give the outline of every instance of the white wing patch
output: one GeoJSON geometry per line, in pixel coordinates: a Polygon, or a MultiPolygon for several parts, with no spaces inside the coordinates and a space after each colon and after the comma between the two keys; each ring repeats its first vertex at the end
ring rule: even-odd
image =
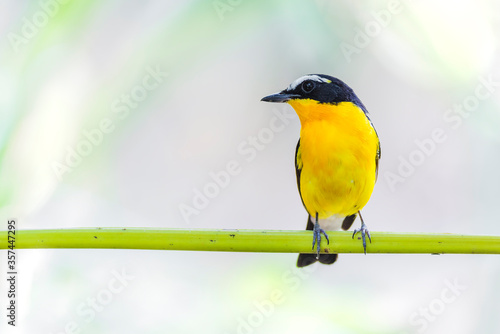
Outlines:
{"type": "Polygon", "coordinates": [[[292,82],[287,89],[288,91],[292,91],[293,90],[297,87],[303,82],[307,80],[310,80],[323,83],[331,83],[331,81],[325,78],[323,78],[317,75],[307,75],[299,78],[292,82]]]}
{"type": "MultiPolygon", "coordinates": [[[[343,222],[346,217],[341,215],[336,214],[324,219],[319,219],[319,223],[320,227],[326,231],[333,231],[342,230],[341,227],[343,222]]],[[[315,220],[313,217],[312,221],[315,222],[315,220]]]]}

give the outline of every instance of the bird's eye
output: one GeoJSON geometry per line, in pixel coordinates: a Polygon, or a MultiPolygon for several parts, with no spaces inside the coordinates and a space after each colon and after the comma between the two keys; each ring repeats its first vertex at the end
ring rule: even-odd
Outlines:
{"type": "Polygon", "coordinates": [[[315,83],[313,81],[307,80],[302,85],[302,90],[306,93],[310,93],[315,87],[315,83]]]}

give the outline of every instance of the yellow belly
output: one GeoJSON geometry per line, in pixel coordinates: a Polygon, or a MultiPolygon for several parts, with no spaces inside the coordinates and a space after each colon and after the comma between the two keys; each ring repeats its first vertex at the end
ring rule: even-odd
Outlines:
{"type": "Polygon", "coordinates": [[[301,121],[300,150],[301,169],[300,182],[300,191],[303,202],[310,215],[314,217],[317,211],[319,218],[326,218],[335,215],[347,216],[356,213],[366,205],[372,193],[376,179],[376,158],[378,147],[378,136],[363,111],[352,103],[344,102],[334,105],[322,104],[309,100],[289,101],[296,111],[301,121]]]}

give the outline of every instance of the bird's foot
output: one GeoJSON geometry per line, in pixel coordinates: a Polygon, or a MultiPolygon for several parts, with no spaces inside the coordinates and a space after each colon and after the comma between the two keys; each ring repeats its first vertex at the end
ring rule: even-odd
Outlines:
{"type": "Polygon", "coordinates": [[[363,222],[361,226],[361,227],[354,230],[352,237],[353,238],[359,232],[361,232],[363,246],[365,255],[366,255],[366,236],[368,236],[368,238],[371,244],[371,238],[369,230],[368,230],[366,225],[363,222]]]}
{"type": "Polygon", "coordinates": [[[325,231],[324,230],[320,228],[320,226],[318,222],[316,222],[314,226],[313,233],[313,243],[312,247],[313,251],[316,244],[316,259],[319,259],[320,252],[321,246],[320,248],[321,238],[321,234],[323,234],[327,240],[327,244],[329,244],[329,238],[325,231]]]}

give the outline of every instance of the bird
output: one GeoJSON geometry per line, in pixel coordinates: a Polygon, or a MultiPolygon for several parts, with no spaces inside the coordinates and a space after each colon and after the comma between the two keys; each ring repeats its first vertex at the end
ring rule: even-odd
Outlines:
{"type": "Polygon", "coordinates": [[[361,215],[361,211],[370,199],[377,178],[379,162],[381,155],[380,141],[366,108],[351,88],[338,78],[322,74],[308,74],[297,79],[281,92],[263,97],[260,101],[278,103],[288,103],[296,111],[301,124],[300,135],[295,152],[295,167],[298,190],[303,204],[308,214],[306,230],[313,230],[312,251],[316,247],[316,252],[311,254],[303,253],[299,254],[296,267],[304,267],[316,262],[331,264],[337,260],[338,254],[332,253],[319,254],[322,234],[329,245],[329,237],[325,231],[348,230],[353,224],[358,214],[362,225],[354,230],[352,238],[360,231],[365,255],[366,253],[366,235],[371,243],[370,233],[361,215]]]}

